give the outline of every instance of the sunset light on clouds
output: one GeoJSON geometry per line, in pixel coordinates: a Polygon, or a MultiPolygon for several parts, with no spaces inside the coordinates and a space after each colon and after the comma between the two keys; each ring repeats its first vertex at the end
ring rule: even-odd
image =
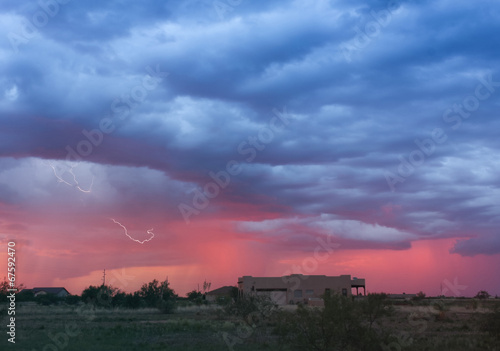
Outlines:
{"type": "Polygon", "coordinates": [[[1,13],[0,72],[0,243],[0,268],[6,273],[7,242],[16,241],[17,280],[27,286],[62,286],[77,295],[87,286],[100,284],[104,268],[115,287],[130,293],[152,279],[168,279],[176,293],[183,295],[209,280],[213,288],[236,284],[239,276],[279,276],[292,273],[336,275],[346,274],[366,279],[367,292],[424,293],[430,295],[473,296],[481,289],[500,296],[500,176],[499,110],[500,104],[499,27],[500,5],[492,2],[417,1],[236,1],[219,8],[210,1],[68,1],[51,10],[45,24],[36,14],[44,9],[36,1],[3,3],[1,13]]]}

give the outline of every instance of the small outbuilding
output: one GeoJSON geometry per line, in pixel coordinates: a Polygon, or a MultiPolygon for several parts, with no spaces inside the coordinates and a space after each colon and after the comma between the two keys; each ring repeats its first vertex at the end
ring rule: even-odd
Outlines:
{"type": "Polygon", "coordinates": [[[54,295],[58,297],[65,297],[71,294],[63,287],[36,287],[32,289],[31,290],[35,297],[42,295],[50,294],[54,295]]]}
{"type": "Polygon", "coordinates": [[[232,299],[237,293],[237,288],[233,286],[224,286],[217,289],[210,291],[206,293],[206,300],[210,302],[215,302],[219,299],[232,299]]]}
{"type": "Polygon", "coordinates": [[[417,294],[409,294],[404,293],[400,294],[388,294],[388,298],[390,299],[403,300],[409,300],[413,299],[417,297],[417,294]]]}

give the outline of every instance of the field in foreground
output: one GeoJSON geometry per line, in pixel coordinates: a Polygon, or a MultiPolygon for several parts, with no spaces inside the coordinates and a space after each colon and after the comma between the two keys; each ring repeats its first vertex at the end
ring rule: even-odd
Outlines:
{"type": "MultiPolygon", "coordinates": [[[[18,306],[16,313],[16,344],[7,343],[5,312],[2,319],[3,330],[0,350],[66,350],[70,351],[77,350],[217,350],[246,350],[292,350],[291,346],[283,342],[276,330],[276,321],[261,320],[252,318],[246,320],[240,317],[224,314],[219,306],[196,306],[179,308],[174,314],[162,314],[156,309],[125,310],[111,309],[94,310],[86,306],[43,306],[27,304],[18,306]]],[[[385,340],[380,349],[388,350],[437,350],[441,351],[480,350],[499,350],[490,334],[483,331],[480,327],[484,321],[484,317],[498,301],[488,301],[473,307],[466,301],[447,302],[436,307],[427,303],[395,305],[392,315],[383,317],[376,321],[378,327],[390,333],[390,338],[385,340]]],[[[292,312],[297,306],[286,306],[283,308],[292,312]]]]}

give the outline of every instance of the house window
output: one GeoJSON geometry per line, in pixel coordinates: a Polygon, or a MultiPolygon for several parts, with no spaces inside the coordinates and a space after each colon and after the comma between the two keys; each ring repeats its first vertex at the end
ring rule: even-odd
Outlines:
{"type": "Polygon", "coordinates": [[[314,295],[314,290],[306,290],[305,293],[307,295],[314,295]]]}
{"type": "Polygon", "coordinates": [[[342,290],[342,294],[343,296],[347,296],[347,289],[343,288],[342,290]]]}
{"type": "Polygon", "coordinates": [[[302,290],[294,290],[294,298],[302,298],[302,290]]]}

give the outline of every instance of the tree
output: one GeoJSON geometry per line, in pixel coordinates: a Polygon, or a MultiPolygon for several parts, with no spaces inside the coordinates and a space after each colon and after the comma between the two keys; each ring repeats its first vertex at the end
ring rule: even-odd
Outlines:
{"type": "Polygon", "coordinates": [[[194,290],[192,291],[187,293],[186,295],[188,299],[189,300],[193,301],[199,299],[203,297],[203,294],[200,292],[196,290],[194,290]]]}
{"type": "Polygon", "coordinates": [[[189,301],[193,302],[199,305],[202,304],[203,300],[203,294],[200,292],[196,290],[194,290],[192,291],[187,293],[186,295],[189,301]]]}
{"type": "Polygon", "coordinates": [[[119,291],[112,297],[112,301],[111,302],[113,307],[125,307],[126,301],[126,293],[119,291]]]}
{"type": "Polygon", "coordinates": [[[491,296],[490,295],[487,291],[483,290],[480,291],[476,294],[475,298],[482,299],[487,299],[491,296]]]}
{"type": "Polygon", "coordinates": [[[99,286],[93,286],[91,285],[82,292],[81,300],[86,303],[91,304],[97,307],[112,307],[112,300],[116,293],[119,290],[110,286],[103,285],[99,286]]]}
{"type": "Polygon", "coordinates": [[[0,283],[0,302],[4,302],[8,301],[8,295],[9,283],[5,277],[4,276],[4,280],[0,283]]]}
{"type": "Polygon", "coordinates": [[[126,294],[124,305],[124,307],[129,308],[136,309],[146,305],[145,304],[145,303],[140,296],[140,293],[137,291],[132,294],[133,293],[126,294]]]}
{"type": "Polygon", "coordinates": [[[4,295],[8,295],[7,294],[9,287],[9,283],[6,278],[5,276],[4,279],[0,284],[0,294],[4,295]]]}
{"type": "Polygon", "coordinates": [[[148,283],[143,284],[140,289],[139,292],[140,297],[145,300],[147,307],[155,307],[162,296],[162,291],[161,286],[158,280],[154,279],[154,280],[148,283]]]}
{"type": "Polygon", "coordinates": [[[169,286],[169,282],[166,280],[160,283],[158,280],[154,279],[153,281],[144,284],[141,288],[139,292],[139,296],[145,300],[147,307],[154,307],[159,308],[162,312],[167,313],[171,313],[175,308],[175,300],[177,296],[173,290],[169,286]]]}
{"type": "MultiPolygon", "coordinates": [[[[0,302],[5,302],[8,300],[8,296],[11,292],[7,291],[10,289],[14,289],[10,286],[10,283],[5,276],[4,279],[0,284],[0,302]]],[[[22,291],[25,287],[23,283],[18,286],[14,287],[15,290],[16,288],[18,292],[22,291]]]]}
{"type": "Polygon", "coordinates": [[[211,282],[208,282],[205,280],[203,284],[203,294],[206,294],[209,290],[210,292],[211,282]]]}

